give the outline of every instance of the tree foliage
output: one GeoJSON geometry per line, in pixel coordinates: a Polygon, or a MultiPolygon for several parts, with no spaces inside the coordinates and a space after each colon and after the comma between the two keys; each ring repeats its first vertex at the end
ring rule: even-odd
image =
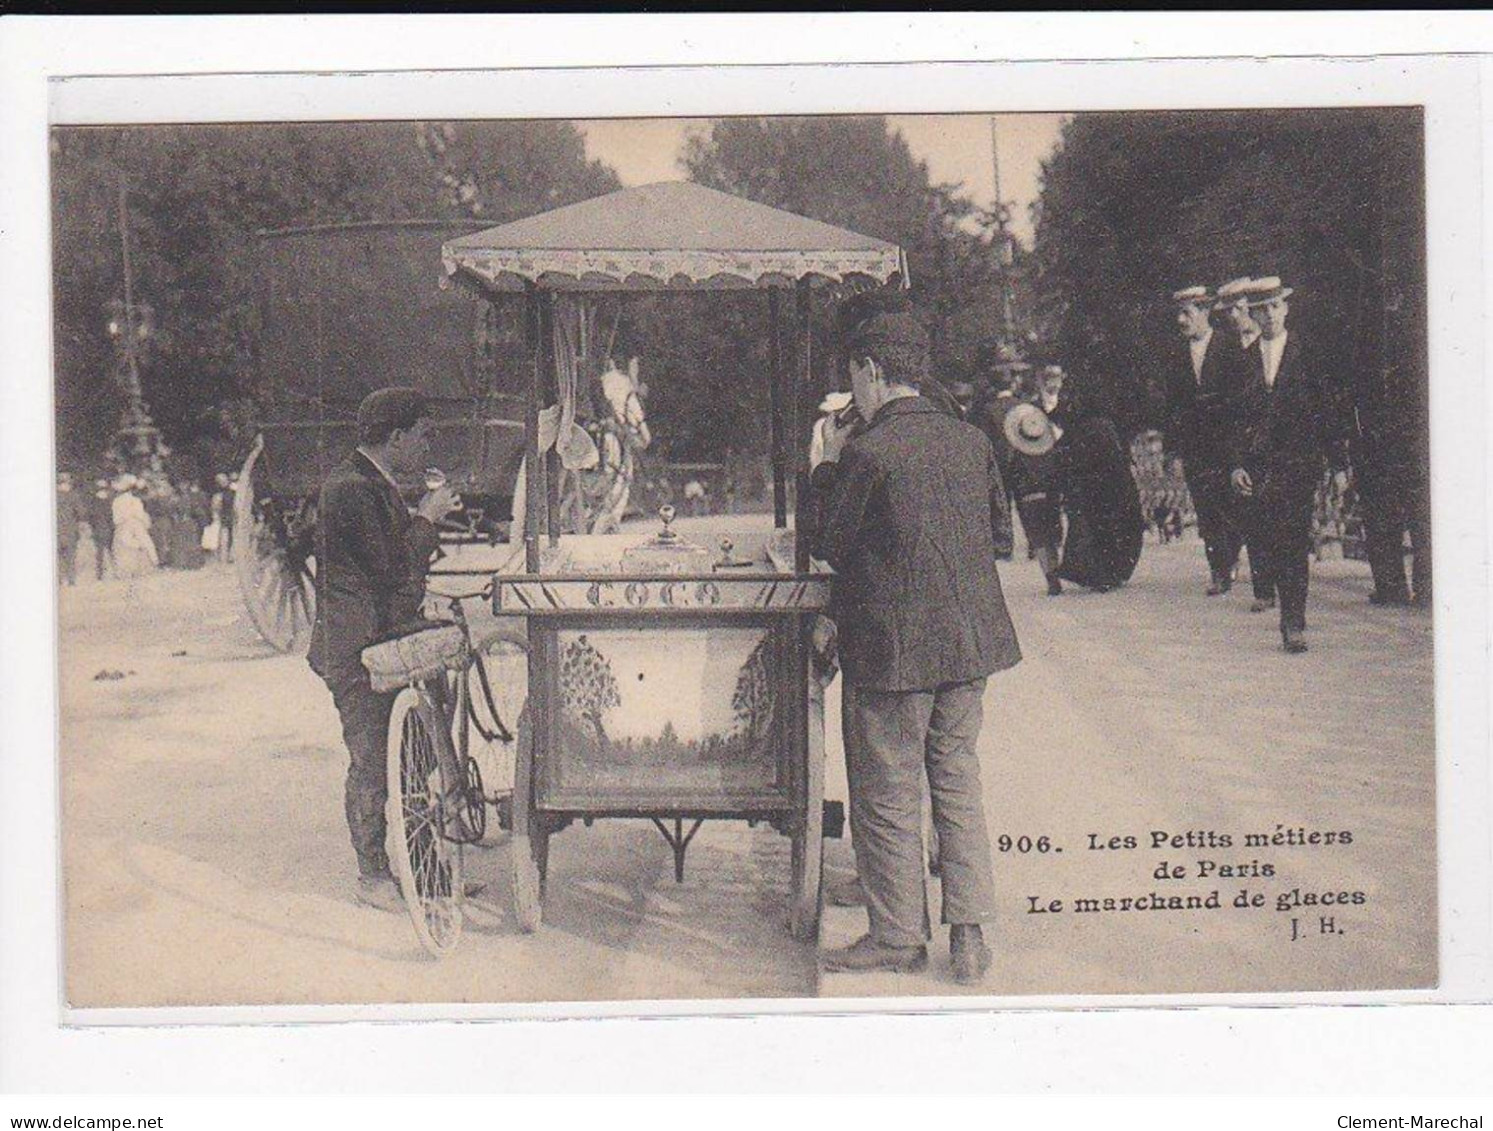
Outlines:
{"type": "Polygon", "coordinates": [[[254,342],[254,241],[257,230],[349,221],[468,218],[497,223],[609,191],[618,185],[612,172],[586,159],[582,137],[568,122],[427,123],[387,122],[57,129],[52,137],[57,418],[61,460],[96,465],[118,419],[123,400],[114,348],[106,330],[108,304],[124,296],[118,200],[123,185],[137,301],[152,306],[154,328],[141,371],[146,398],[168,442],[201,469],[224,466],[239,459],[254,406],[245,402],[254,342]]]}
{"type": "Polygon", "coordinates": [[[1161,367],[1177,346],[1168,295],[1181,285],[1217,284],[1242,275],[1280,275],[1294,288],[1292,327],[1309,338],[1334,370],[1328,377],[1360,410],[1379,411],[1417,399],[1413,358],[1391,358],[1382,345],[1398,322],[1408,343],[1424,336],[1421,122],[1418,110],[1245,111],[1229,113],[1142,112],[1076,115],[1064,128],[1059,147],[1043,167],[1035,243],[1037,318],[1052,350],[1080,380],[1094,383],[1124,425],[1133,429],[1158,422],[1161,367]],[[1386,394],[1383,378],[1387,367],[1397,371],[1386,394]]]}
{"type": "MultiPolygon", "coordinates": [[[[913,301],[926,320],[934,341],[936,371],[948,381],[968,368],[979,344],[967,330],[969,306],[988,302],[995,280],[995,258],[988,239],[980,233],[975,208],[951,186],[931,183],[926,164],[915,159],[903,138],[881,117],[725,118],[687,140],[681,162],[691,179],[709,187],[896,243],[908,254],[913,301]]],[[[760,294],[647,299],[633,304],[626,346],[642,355],[653,417],[669,425],[659,432],[670,453],[689,458],[721,456],[722,438],[735,451],[765,451],[768,413],[765,375],[768,369],[767,297],[760,294]]],[[[827,313],[834,296],[814,296],[816,332],[810,346],[814,376],[803,407],[817,401],[820,391],[836,382],[827,313]]],[[[804,342],[796,337],[793,300],[784,303],[785,364],[801,365],[804,342]]]]}

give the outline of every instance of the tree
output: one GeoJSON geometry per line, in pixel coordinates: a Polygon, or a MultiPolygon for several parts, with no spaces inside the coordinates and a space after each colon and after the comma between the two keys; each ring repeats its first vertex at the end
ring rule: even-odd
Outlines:
{"type": "MultiPolygon", "coordinates": [[[[913,301],[931,329],[936,373],[949,381],[967,369],[979,344],[965,333],[970,308],[994,290],[996,260],[987,238],[979,233],[974,207],[951,186],[932,184],[927,170],[882,117],[726,118],[688,139],[680,162],[693,180],[719,190],[899,244],[909,257],[913,301]]],[[[766,448],[768,343],[765,296],[757,292],[643,299],[630,304],[621,347],[641,355],[652,395],[650,411],[669,426],[660,430],[661,444],[675,458],[721,458],[730,452],[762,451],[766,448]]],[[[814,387],[806,392],[803,418],[824,389],[839,381],[829,367],[834,354],[826,316],[832,297],[815,296],[817,329],[812,344],[814,387]]],[[[785,342],[787,364],[794,364],[797,344],[790,333],[785,342]]]]}
{"type": "Polygon", "coordinates": [[[576,127],[564,122],[408,123],[407,122],[60,128],[52,134],[57,417],[60,458],[83,464],[96,463],[116,423],[122,401],[104,315],[108,302],[123,295],[116,202],[120,184],[125,185],[137,297],[153,306],[156,329],[142,374],[146,397],[171,447],[215,471],[227,450],[240,457],[248,438],[236,431],[253,418],[248,378],[257,338],[254,303],[255,231],[347,221],[478,218],[496,223],[609,191],[618,184],[612,172],[587,159],[576,127]]]}
{"type": "MultiPolygon", "coordinates": [[[[1167,295],[1181,284],[1216,284],[1240,275],[1283,275],[1295,288],[1293,315],[1335,369],[1329,378],[1361,409],[1367,407],[1379,373],[1388,362],[1378,345],[1385,316],[1382,280],[1398,280],[1423,341],[1423,284],[1418,282],[1424,220],[1418,197],[1423,141],[1418,110],[1351,110],[1115,113],[1077,115],[1065,125],[1059,148],[1043,166],[1035,249],[1038,314],[1049,349],[1082,381],[1094,382],[1125,429],[1154,426],[1160,418],[1159,360],[1176,347],[1167,295]]],[[[1413,403],[1419,395],[1406,388],[1399,397],[1413,403]]]]}

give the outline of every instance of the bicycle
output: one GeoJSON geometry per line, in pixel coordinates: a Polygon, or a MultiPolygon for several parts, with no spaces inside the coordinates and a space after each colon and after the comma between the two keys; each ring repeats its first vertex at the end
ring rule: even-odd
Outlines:
{"type": "MultiPolygon", "coordinates": [[[[442,957],[458,945],[464,919],[463,851],[486,837],[489,806],[496,812],[500,829],[511,828],[512,780],[516,746],[527,723],[523,700],[527,693],[527,638],[518,630],[495,628],[475,640],[459,597],[448,597],[450,621],[436,621],[364,651],[364,660],[376,690],[398,690],[389,719],[387,754],[389,856],[420,944],[433,956],[442,957]],[[497,761],[496,788],[490,793],[474,750],[474,733],[497,761]],[[503,669],[496,694],[490,668],[503,669]]],[[[490,591],[464,597],[490,597],[490,591]]]]}

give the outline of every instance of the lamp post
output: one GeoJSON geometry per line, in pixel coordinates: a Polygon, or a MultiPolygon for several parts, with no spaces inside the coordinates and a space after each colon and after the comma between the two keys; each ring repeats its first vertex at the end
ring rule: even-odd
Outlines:
{"type": "Polygon", "coordinates": [[[995,236],[1001,307],[1001,339],[1009,345],[1015,345],[1016,331],[1010,276],[1014,261],[1014,237],[1009,229],[1010,210],[1002,198],[999,155],[998,124],[996,116],[990,118],[994,187],[994,198],[992,214],[996,229],[995,236]]]}
{"type": "Polygon", "coordinates": [[[140,353],[153,332],[155,316],[149,303],[135,303],[131,261],[125,184],[121,178],[118,199],[118,213],[122,252],[125,299],[110,301],[107,330],[115,345],[120,376],[127,398],[117,433],[116,446],[125,459],[136,464],[139,469],[161,472],[163,449],[160,431],[154,424],[147,407],[140,378],[140,353]]]}

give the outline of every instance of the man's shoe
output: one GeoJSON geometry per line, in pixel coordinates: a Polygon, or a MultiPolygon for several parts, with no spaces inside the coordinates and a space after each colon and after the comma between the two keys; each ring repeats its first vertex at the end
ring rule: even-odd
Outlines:
{"type": "Polygon", "coordinates": [[[927,948],[921,945],[896,947],[878,943],[867,934],[848,946],[824,951],[820,957],[820,968],[827,972],[864,972],[887,971],[899,973],[917,973],[927,968],[927,948]]]}
{"type": "Polygon", "coordinates": [[[950,951],[953,974],[956,982],[965,985],[978,984],[989,970],[992,960],[991,952],[984,941],[981,927],[977,924],[955,924],[950,927],[950,951]]]}
{"type": "Polygon", "coordinates": [[[1056,576],[1052,576],[1047,579],[1047,596],[1057,596],[1062,594],[1063,590],[1061,580],[1056,576]]]}
{"type": "Polygon", "coordinates": [[[1254,599],[1249,608],[1250,613],[1258,613],[1273,609],[1277,606],[1274,598],[1260,598],[1258,597],[1254,599]]]}
{"type": "Polygon", "coordinates": [[[1411,597],[1407,594],[1382,592],[1376,589],[1370,593],[1368,600],[1372,604],[1378,606],[1395,606],[1402,607],[1411,605],[1411,597]]]}
{"type": "Polygon", "coordinates": [[[1287,653],[1294,654],[1304,653],[1308,650],[1308,646],[1302,635],[1302,631],[1296,628],[1284,629],[1282,633],[1283,648],[1287,653]]]}
{"type": "Polygon", "coordinates": [[[356,902],[365,906],[384,911],[402,913],[405,909],[404,901],[397,883],[392,875],[360,875],[357,882],[356,902]]]}

